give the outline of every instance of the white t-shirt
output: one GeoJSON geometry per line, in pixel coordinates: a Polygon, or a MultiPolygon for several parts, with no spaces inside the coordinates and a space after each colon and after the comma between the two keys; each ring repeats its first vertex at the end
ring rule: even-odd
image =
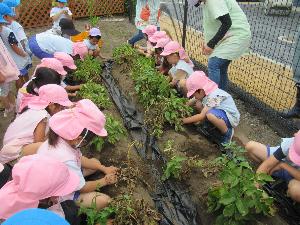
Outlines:
{"type": "MultiPolygon", "coordinates": [[[[0,33],[0,36],[2,40],[8,51],[12,57],[12,58],[15,62],[19,70],[20,70],[24,69],[27,65],[31,64],[31,60],[29,55],[23,57],[15,53],[12,48],[9,42],[9,35],[12,33],[14,33],[11,29],[3,25],[2,30],[0,33]]],[[[23,49],[23,47],[19,41],[17,39],[18,43],[18,47],[22,49],[23,49]]],[[[14,35],[16,36],[15,33],[14,35]]]]}
{"type": "Polygon", "coordinates": [[[60,36],[52,34],[48,32],[44,32],[36,35],[36,40],[40,48],[44,51],[50,54],[54,54],[56,52],[63,52],[68,54],[72,54],[72,46],[73,42],[70,40],[60,36]]]}
{"type": "Polygon", "coordinates": [[[22,26],[22,25],[15,21],[14,21],[10,24],[6,26],[11,29],[14,33],[16,37],[19,42],[24,41],[25,45],[25,50],[28,54],[32,54],[31,53],[28,43],[28,40],[24,30],[22,26]]]}
{"type": "Polygon", "coordinates": [[[82,42],[87,46],[88,50],[96,50],[97,49],[97,45],[92,45],[90,41],[87,39],[86,39],[82,42]]]}
{"type": "Polygon", "coordinates": [[[187,63],[183,60],[179,60],[179,61],[176,65],[171,68],[169,72],[170,72],[173,78],[174,78],[177,71],[177,70],[181,70],[186,72],[187,73],[187,77],[188,77],[194,72],[192,67],[187,63]]]}
{"type": "MultiPolygon", "coordinates": [[[[60,7],[55,7],[51,9],[50,13],[50,17],[52,17],[57,14],[64,10],[67,10],[68,11],[68,15],[71,16],[72,16],[72,13],[68,7],[58,8],[60,7]]],[[[53,23],[53,27],[59,27],[59,23],[62,18],[68,18],[65,14],[61,14],[58,20],[54,21],[53,23]]]]}

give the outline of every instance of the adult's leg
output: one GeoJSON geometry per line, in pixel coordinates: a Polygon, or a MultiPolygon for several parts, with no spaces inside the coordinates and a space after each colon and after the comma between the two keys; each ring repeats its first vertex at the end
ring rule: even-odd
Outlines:
{"type": "Polygon", "coordinates": [[[228,85],[228,69],[231,62],[230,60],[224,59],[220,59],[220,85],[219,87],[223,90],[227,91],[228,85]]]}
{"type": "Polygon", "coordinates": [[[268,151],[267,146],[258,142],[253,141],[250,141],[246,144],[245,148],[248,154],[251,158],[257,162],[261,162],[267,159],[268,157],[268,151]]]}
{"type": "Polygon", "coordinates": [[[129,44],[133,45],[137,42],[143,39],[144,38],[144,34],[143,34],[142,30],[138,30],[137,34],[136,34],[129,40],[128,41],[129,44]]]}
{"type": "Polygon", "coordinates": [[[77,201],[77,204],[81,206],[88,207],[90,207],[93,202],[97,203],[96,204],[97,210],[103,209],[104,208],[111,202],[111,198],[107,195],[97,192],[91,192],[89,193],[81,193],[77,201]]]}
{"type": "Polygon", "coordinates": [[[208,75],[210,79],[219,85],[220,85],[221,80],[220,75],[221,77],[220,63],[220,59],[217,57],[211,57],[213,58],[209,58],[208,63],[208,75]]]}

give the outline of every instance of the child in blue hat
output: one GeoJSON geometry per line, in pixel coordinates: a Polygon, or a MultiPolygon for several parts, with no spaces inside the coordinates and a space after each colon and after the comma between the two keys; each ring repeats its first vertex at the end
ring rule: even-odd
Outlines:
{"type": "Polygon", "coordinates": [[[13,11],[4,3],[0,3],[0,14],[2,17],[2,19],[0,23],[0,36],[2,39],[8,51],[11,55],[17,66],[20,72],[20,74],[19,78],[16,82],[16,85],[17,89],[18,89],[24,85],[29,79],[28,74],[28,70],[31,66],[32,61],[31,60],[30,56],[25,50],[20,41],[17,37],[15,33],[8,27],[2,25],[6,25],[9,23],[5,20],[6,16],[10,17],[14,17],[15,15],[13,11]]]}
{"type": "Polygon", "coordinates": [[[53,27],[52,27],[54,30],[57,29],[59,30],[60,28],[59,23],[62,18],[72,19],[72,13],[70,10],[66,5],[67,4],[67,0],[56,0],[56,2],[57,6],[53,7],[50,12],[50,16],[53,21],[53,27]]]}

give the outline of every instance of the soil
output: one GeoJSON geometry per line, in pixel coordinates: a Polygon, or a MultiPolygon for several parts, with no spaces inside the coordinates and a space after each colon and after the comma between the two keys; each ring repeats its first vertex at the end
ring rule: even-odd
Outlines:
{"type": "MultiPolygon", "coordinates": [[[[133,141],[128,135],[114,146],[110,145],[106,145],[101,152],[92,151],[86,152],[86,155],[98,158],[104,164],[108,166],[113,165],[119,167],[126,167],[128,153],[130,151],[131,165],[139,165],[140,177],[144,180],[139,180],[134,194],[135,198],[144,198],[151,206],[155,206],[150,195],[155,188],[155,181],[151,174],[151,170],[147,162],[143,161],[135,151],[129,147],[133,141]]],[[[190,156],[198,155],[205,160],[210,160],[220,155],[220,153],[215,146],[197,133],[191,129],[187,129],[183,132],[176,132],[171,128],[166,128],[162,138],[158,141],[161,150],[167,140],[174,140],[175,147],[178,151],[183,152],[190,156]]],[[[258,117],[247,112],[247,109],[241,101],[237,100],[237,104],[242,116],[240,125],[236,132],[236,138],[243,143],[250,139],[273,145],[279,143],[279,136],[275,133],[258,117]]],[[[135,27],[129,23],[127,18],[121,18],[117,17],[118,21],[114,21],[115,18],[107,18],[110,20],[100,20],[99,26],[103,35],[102,38],[104,41],[103,52],[105,56],[111,57],[113,49],[121,43],[125,42],[135,31],[135,27]]],[[[207,213],[206,202],[207,191],[217,180],[217,175],[213,175],[207,178],[197,171],[193,171],[192,176],[185,181],[189,186],[193,201],[196,203],[198,212],[203,224],[208,225],[212,225],[214,221],[215,216],[207,213]]],[[[143,108],[138,102],[134,89],[134,85],[128,73],[121,66],[114,66],[113,71],[113,75],[125,95],[136,105],[138,110],[143,112],[143,108]]],[[[126,182],[122,182],[114,187],[103,188],[103,191],[113,197],[128,191],[126,182]]],[[[11,121],[12,117],[4,118],[0,112],[0,138],[1,144],[6,129],[11,121]]],[[[286,224],[277,216],[272,219],[262,219],[260,224],[286,224]]],[[[48,28],[39,28],[26,30],[28,36],[41,32],[48,28]]],[[[88,21],[86,20],[77,20],[75,24],[78,30],[83,30],[84,26],[88,21]]],[[[116,108],[113,106],[108,111],[120,120],[120,116],[116,108]]],[[[39,62],[36,58],[33,61],[34,66],[39,62]]]]}

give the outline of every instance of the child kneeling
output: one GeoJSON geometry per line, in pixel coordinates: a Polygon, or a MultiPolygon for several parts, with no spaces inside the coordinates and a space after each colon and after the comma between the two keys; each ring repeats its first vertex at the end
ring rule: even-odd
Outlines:
{"type": "Polygon", "coordinates": [[[279,146],[273,147],[259,143],[260,142],[251,141],[246,144],[246,149],[250,157],[257,162],[261,163],[257,170],[257,173],[264,173],[280,178],[288,183],[288,189],[287,193],[294,201],[300,202],[300,170],[299,172],[300,164],[300,131],[298,131],[293,138],[283,138],[279,146]]]}
{"type": "Polygon", "coordinates": [[[234,133],[234,128],[238,125],[240,118],[240,114],[237,108],[231,95],[228,93],[218,88],[217,84],[210,80],[204,73],[200,71],[196,71],[186,80],[187,96],[188,98],[192,98],[189,102],[190,106],[194,105],[199,112],[199,114],[183,119],[183,123],[186,124],[203,122],[206,118],[210,122],[220,131],[223,136],[221,142],[223,144],[230,142],[234,133]]]}

